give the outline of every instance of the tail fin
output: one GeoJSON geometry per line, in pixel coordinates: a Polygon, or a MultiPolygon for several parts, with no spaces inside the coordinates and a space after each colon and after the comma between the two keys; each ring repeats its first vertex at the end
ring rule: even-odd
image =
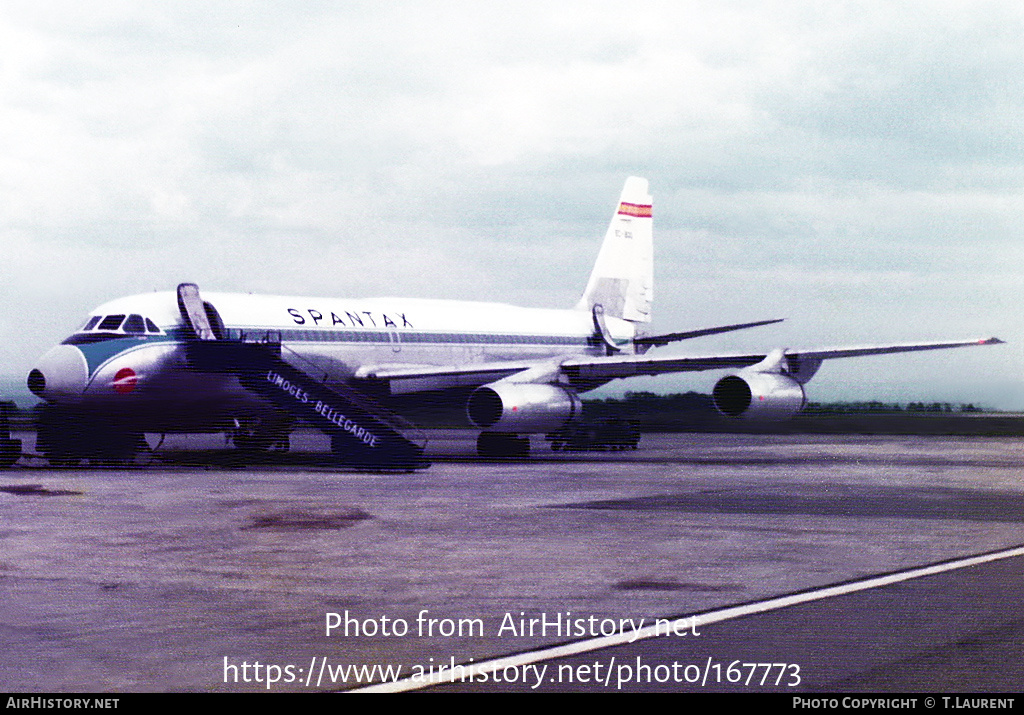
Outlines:
{"type": "Polygon", "coordinates": [[[588,283],[577,309],[590,311],[597,304],[602,305],[606,316],[618,317],[635,322],[650,322],[653,293],[653,268],[652,201],[648,191],[648,180],[631,176],[626,182],[588,283]]]}

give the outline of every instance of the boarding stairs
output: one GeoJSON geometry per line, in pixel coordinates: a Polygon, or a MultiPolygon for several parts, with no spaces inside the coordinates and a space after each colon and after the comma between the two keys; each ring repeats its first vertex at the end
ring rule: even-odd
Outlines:
{"type": "Polygon", "coordinates": [[[312,424],[331,438],[332,452],[341,465],[372,469],[418,469],[430,466],[424,455],[424,440],[410,424],[369,396],[340,381],[332,381],[314,365],[281,345],[280,332],[225,330],[211,321],[212,306],[203,302],[195,284],[181,284],[178,288],[178,302],[183,318],[196,337],[187,344],[188,363],[201,370],[235,375],[243,387],[297,418],[312,424]]]}

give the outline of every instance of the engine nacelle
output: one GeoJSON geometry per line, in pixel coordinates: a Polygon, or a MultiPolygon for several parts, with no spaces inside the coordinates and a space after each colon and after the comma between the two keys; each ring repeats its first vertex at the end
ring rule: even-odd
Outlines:
{"type": "Polygon", "coordinates": [[[724,415],[729,417],[768,421],[779,421],[788,419],[800,411],[806,403],[805,394],[801,384],[789,376],[774,373],[742,372],[721,379],[714,387],[713,398],[716,408],[724,415]]]}
{"type": "Polygon", "coordinates": [[[477,388],[471,395],[467,403],[467,416],[476,427],[491,431],[517,433],[548,432],[557,430],[582,416],[582,402],[574,391],[557,385],[532,383],[515,383],[497,382],[477,388]]]}

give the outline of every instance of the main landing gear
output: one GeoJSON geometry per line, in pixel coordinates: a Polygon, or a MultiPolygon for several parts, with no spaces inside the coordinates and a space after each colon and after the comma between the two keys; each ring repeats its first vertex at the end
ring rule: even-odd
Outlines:
{"type": "Polygon", "coordinates": [[[515,434],[491,432],[482,432],[479,436],[477,442],[477,452],[479,456],[489,458],[524,458],[529,456],[530,448],[529,436],[521,437],[515,434]]]}
{"type": "Polygon", "coordinates": [[[639,426],[636,422],[619,419],[610,419],[571,425],[547,435],[552,451],[618,451],[630,449],[636,450],[641,437],[639,426]]]}
{"type": "Polygon", "coordinates": [[[231,432],[231,438],[235,448],[247,456],[254,458],[266,457],[270,453],[284,454],[290,450],[290,435],[294,427],[294,420],[282,415],[282,419],[260,419],[250,422],[236,420],[235,427],[231,432]]]}
{"type": "Polygon", "coordinates": [[[92,466],[122,466],[132,461],[138,452],[146,448],[143,433],[128,426],[75,410],[48,405],[43,407],[38,419],[36,450],[45,456],[52,466],[75,466],[87,459],[92,466]]]}

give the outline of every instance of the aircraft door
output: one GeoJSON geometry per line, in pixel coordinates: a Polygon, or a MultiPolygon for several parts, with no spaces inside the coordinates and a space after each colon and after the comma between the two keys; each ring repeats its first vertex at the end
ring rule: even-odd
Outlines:
{"type": "Polygon", "coordinates": [[[199,340],[215,340],[222,337],[223,329],[223,324],[215,308],[211,305],[202,301],[197,284],[183,283],[178,286],[178,304],[184,323],[191,328],[199,340]]]}

